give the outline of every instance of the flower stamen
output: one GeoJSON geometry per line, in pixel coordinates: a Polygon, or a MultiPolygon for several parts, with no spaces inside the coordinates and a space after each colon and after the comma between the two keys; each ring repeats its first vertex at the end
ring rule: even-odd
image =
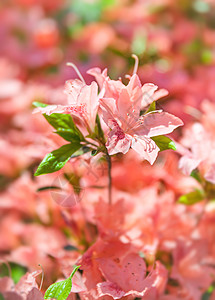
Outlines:
{"type": "Polygon", "coordinates": [[[138,56],[134,54],[130,55],[132,56],[133,59],[134,57],[135,62],[134,66],[133,73],[132,75],[136,74],[138,69],[139,61],[138,57],[136,57],[138,56]]]}
{"type": "Polygon", "coordinates": [[[66,65],[72,67],[75,71],[83,83],[86,84],[86,83],[83,77],[77,67],[74,63],[69,62],[67,63],[66,64],[66,65]]]}

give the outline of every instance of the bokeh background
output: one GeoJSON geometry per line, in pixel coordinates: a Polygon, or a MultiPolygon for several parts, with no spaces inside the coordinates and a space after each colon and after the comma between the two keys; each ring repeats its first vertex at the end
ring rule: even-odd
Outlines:
{"type": "MultiPolygon", "coordinates": [[[[65,66],[67,62],[74,62],[89,84],[93,78],[85,72],[92,67],[108,68],[108,75],[114,79],[121,77],[124,83],[128,82],[124,75],[133,73],[134,59],[130,56],[135,53],[139,58],[138,74],[142,83],[151,82],[169,91],[169,95],[159,101],[158,106],[179,117],[184,121],[186,130],[193,122],[205,122],[210,119],[213,125],[215,101],[215,1],[211,0],[28,0],[0,0],[0,205],[0,264],[1,277],[11,272],[15,283],[28,271],[39,269],[38,264],[42,265],[45,271],[43,290],[50,284],[62,276],[68,276],[74,263],[97,239],[101,225],[106,226],[99,213],[99,207],[94,205],[103,192],[85,189],[82,204],[68,209],[60,207],[58,199],[59,195],[53,196],[46,187],[58,184],[70,194],[74,187],[106,183],[106,166],[89,168],[86,162],[74,161],[69,171],[72,176],[72,183],[69,188],[65,175],[60,183],[56,183],[56,175],[47,175],[36,178],[32,175],[45,154],[62,145],[63,141],[53,133],[51,128],[40,114],[32,114],[33,109],[32,102],[38,101],[50,104],[59,104],[66,103],[63,87],[66,80],[76,78],[76,74],[72,68],[65,66]]],[[[146,163],[140,162],[131,156],[124,160],[120,157],[115,162],[113,172],[115,195],[135,199],[145,199],[146,195],[156,199],[153,189],[157,190],[159,195],[169,193],[160,203],[168,203],[170,210],[168,217],[162,216],[163,228],[175,228],[175,233],[160,239],[173,239],[177,235],[191,241],[191,235],[197,228],[194,220],[202,207],[184,208],[173,205],[179,196],[195,185],[191,178],[184,176],[178,168],[179,154],[169,152],[163,155],[153,169],[146,163]],[[178,225],[173,223],[177,219],[178,225]]],[[[206,220],[211,228],[210,235],[205,238],[211,249],[201,254],[203,258],[210,256],[214,259],[214,216],[206,220]]],[[[151,246],[152,256],[165,264],[165,260],[162,256],[163,246],[151,246]]],[[[183,129],[179,129],[174,136],[178,142],[181,138],[183,129]]],[[[144,243],[150,245],[149,237],[144,236],[144,243]]],[[[149,233],[148,224],[141,227],[149,233]]],[[[135,224],[139,222],[138,216],[135,224]]]]}

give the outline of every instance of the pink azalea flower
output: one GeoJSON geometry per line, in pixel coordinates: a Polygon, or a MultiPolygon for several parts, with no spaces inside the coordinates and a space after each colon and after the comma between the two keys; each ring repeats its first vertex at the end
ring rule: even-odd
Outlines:
{"type": "Polygon", "coordinates": [[[157,297],[163,293],[166,285],[167,275],[167,271],[161,263],[157,262],[155,269],[154,267],[146,277],[147,268],[144,260],[139,255],[134,247],[130,244],[125,244],[116,239],[112,239],[104,241],[100,239],[89,248],[82,257],[81,264],[84,271],[83,276],[86,279],[85,284],[89,290],[83,293],[83,299],[90,299],[89,296],[94,294],[94,299],[100,299],[100,297],[112,297],[109,299],[120,299],[123,297],[142,297],[149,294],[154,296],[150,299],[157,299],[157,297]]]}
{"type": "Polygon", "coordinates": [[[186,175],[190,175],[193,170],[198,167],[200,171],[203,175],[206,180],[214,184],[215,184],[215,145],[214,140],[210,133],[199,123],[194,123],[191,127],[187,129],[184,136],[182,140],[182,143],[186,148],[181,147],[177,150],[183,155],[179,162],[179,166],[186,175]],[[190,150],[186,149],[190,147],[190,150]]]}
{"type": "Polygon", "coordinates": [[[165,96],[169,93],[163,89],[156,92],[158,87],[156,85],[149,83],[142,85],[136,73],[138,65],[138,59],[134,54],[135,62],[134,71],[132,76],[127,76],[131,79],[126,87],[120,80],[115,81],[110,79],[107,75],[107,70],[105,69],[102,73],[99,68],[95,68],[88,71],[88,73],[95,77],[101,89],[104,89],[104,96],[100,101],[100,105],[104,121],[111,130],[108,135],[108,138],[106,146],[110,155],[111,155],[121,152],[125,154],[129,151],[130,147],[134,149],[142,158],[148,160],[152,164],[153,164],[160,149],[150,137],[171,133],[176,127],[183,125],[183,123],[179,118],[167,113],[158,111],[146,114],[140,117],[140,111],[144,109],[154,101],[158,100],[161,97],[165,96]]]}
{"type": "Polygon", "coordinates": [[[190,297],[190,299],[200,300],[204,291],[206,291],[211,284],[213,280],[214,276],[214,268],[207,265],[207,258],[210,255],[208,251],[207,243],[205,243],[205,239],[202,239],[190,241],[183,240],[179,240],[176,248],[173,253],[173,259],[174,261],[170,277],[175,279],[179,282],[182,288],[190,297]]]}
{"type": "Polygon", "coordinates": [[[104,263],[102,269],[102,271],[106,278],[109,280],[98,284],[98,292],[99,296],[103,296],[108,295],[113,297],[113,299],[120,299],[126,296],[141,297],[150,295],[151,299],[157,299],[159,295],[163,293],[166,284],[167,278],[167,272],[163,265],[158,262],[155,269],[151,271],[147,277],[146,274],[146,267],[145,263],[142,258],[138,255],[133,253],[130,253],[124,257],[121,262],[114,262],[113,258],[107,259],[103,259],[104,263]]]}
{"type": "Polygon", "coordinates": [[[87,128],[89,131],[93,131],[95,126],[95,120],[99,105],[98,86],[94,81],[89,85],[87,85],[83,82],[77,79],[75,80],[70,80],[66,82],[65,88],[65,92],[68,97],[68,105],[50,105],[44,108],[39,107],[33,112],[37,112],[39,111],[48,115],[55,113],[65,113],[70,114],[79,118],[87,128]]]}
{"type": "Polygon", "coordinates": [[[6,298],[4,299],[12,300],[16,300],[14,299],[21,300],[32,300],[30,299],[38,300],[42,300],[43,296],[41,292],[38,288],[38,286],[36,282],[36,278],[40,273],[41,275],[41,271],[36,271],[34,272],[25,274],[15,286],[12,280],[12,279],[8,277],[4,277],[0,279],[0,293],[6,298]]]}
{"type": "Polygon", "coordinates": [[[130,147],[134,149],[142,158],[147,160],[152,164],[153,164],[160,149],[150,137],[171,133],[176,127],[183,125],[183,123],[179,118],[167,113],[158,111],[146,114],[140,117],[140,111],[153,101],[153,95],[157,87],[152,84],[145,84],[142,88],[138,77],[135,73],[131,78],[128,85],[118,90],[119,95],[118,98],[102,98],[100,101],[100,105],[102,112],[104,121],[111,130],[108,135],[107,148],[111,155],[121,152],[125,154],[129,151],[130,147]]]}

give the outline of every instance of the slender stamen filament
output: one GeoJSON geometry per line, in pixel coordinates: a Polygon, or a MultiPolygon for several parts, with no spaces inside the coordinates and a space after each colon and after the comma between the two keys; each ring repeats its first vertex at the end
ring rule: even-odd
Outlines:
{"type": "Polygon", "coordinates": [[[39,289],[40,291],[42,288],[42,287],[44,279],[44,270],[41,264],[38,265],[41,267],[42,271],[42,277],[39,289]]]}
{"type": "Polygon", "coordinates": [[[77,67],[74,63],[69,62],[67,63],[66,64],[66,65],[72,67],[75,71],[83,83],[86,84],[86,83],[83,77],[77,67]]]}
{"type": "Polygon", "coordinates": [[[135,59],[135,63],[133,71],[133,75],[137,73],[138,65],[139,65],[139,61],[138,57],[134,54],[130,55],[133,56],[131,57],[135,59]]]}

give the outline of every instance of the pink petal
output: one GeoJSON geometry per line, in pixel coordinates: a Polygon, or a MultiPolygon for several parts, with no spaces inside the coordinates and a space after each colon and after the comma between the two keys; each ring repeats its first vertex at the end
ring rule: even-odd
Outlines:
{"type": "Polygon", "coordinates": [[[117,115],[117,119],[120,120],[122,128],[125,130],[127,130],[127,128],[133,128],[136,122],[138,121],[140,112],[140,100],[138,104],[138,102],[133,102],[130,100],[130,96],[127,91],[126,89],[122,89],[121,94],[120,92],[119,98],[117,102],[117,109],[118,107],[117,115]]]}
{"type": "Polygon", "coordinates": [[[77,105],[82,105],[87,108],[86,109],[87,119],[89,126],[92,130],[94,130],[95,124],[96,115],[98,110],[99,103],[98,92],[98,86],[96,82],[94,81],[93,81],[90,86],[86,85],[82,88],[77,100],[77,105]]]}
{"type": "Polygon", "coordinates": [[[212,164],[209,169],[205,174],[204,177],[205,179],[213,184],[215,184],[215,164],[212,164]]]}
{"type": "Polygon", "coordinates": [[[14,285],[13,280],[9,277],[2,277],[4,278],[0,278],[0,293],[14,289],[14,285]]]}
{"type": "Polygon", "coordinates": [[[153,137],[155,136],[168,134],[178,127],[183,125],[183,123],[179,118],[174,116],[174,115],[164,112],[157,112],[155,113],[150,113],[145,115],[140,118],[141,122],[141,125],[135,129],[135,133],[139,135],[146,135],[149,137],[153,137]]]}
{"type": "Polygon", "coordinates": [[[104,87],[105,91],[105,97],[117,99],[121,90],[124,86],[122,82],[119,80],[111,80],[107,75],[107,69],[104,69],[102,73],[99,68],[92,68],[94,69],[90,69],[87,73],[95,77],[95,78],[99,85],[101,91],[104,87]]]}
{"type": "Polygon", "coordinates": [[[89,74],[95,77],[96,81],[97,81],[100,88],[101,89],[102,89],[104,82],[107,77],[107,69],[104,69],[102,73],[100,68],[93,68],[91,69],[90,69],[86,72],[89,74]]]}
{"type": "Polygon", "coordinates": [[[4,299],[7,300],[23,300],[23,297],[17,293],[15,292],[9,291],[3,294],[4,295],[4,299]]]}
{"type": "Polygon", "coordinates": [[[83,281],[81,274],[78,272],[76,272],[73,277],[72,280],[72,287],[71,292],[73,293],[77,293],[81,292],[86,291],[86,287],[83,281]]]}
{"type": "Polygon", "coordinates": [[[100,297],[109,295],[110,296],[114,298],[112,299],[121,299],[125,294],[125,293],[116,283],[108,282],[102,282],[97,285],[98,292],[98,296],[100,297]]]}
{"type": "Polygon", "coordinates": [[[22,277],[18,283],[17,283],[15,288],[18,293],[27,295],[34,287],[37,288],[38,288],[38,286],[36,282],[36,276],[40,274],[41,274],[42,271],[41,270],[30,273],[27,273],[22,277]]]}
{"type": "Polygon", "coordinates": [[[156,159],[159,151],[160,150],[157,146],[154,141],[149,138],[145,136],[142,137],[138,136],[135,135],[132,141],[132,143],[131,148],[132,148],[139,154],[141,158],[147,160],[152,165],[156,159]]]}
{"type": "Polygon", "coordinates": [[[51,115],[53,113],[69,113],[69,110],[71,106],[54,105],[50,105],[46,107],[38,107],[35,109],[34,109],[33,113],[37,113],[39,112],[43,114],[51,115]]]}
{"type": "Polygon", "coordinates": [[[42,300],[44,299],[42,294],[37,288],[33,288],[29,293],[26,300],[42,300]]]}
{"type": "Polygon", "coordinates": [[[109,121],[115,120],[116,108],[116,103],[115,99],[111,98],[103,98],[101,99],[100,100],[100,107],[102,112],[102,116],[105,123],[111,128],[113,127],[109,126],[112,124],[109,121]]]}
{"type": "Polygon", "coordinates": [[[155,101],[159,100],[159,99],[164,97],[168,95],[170,93],[165,89],[159,89],[159,90],[155,92],[153,96],[153,100],[155,101]]]}
{"type": "Polygon", "coordinates": [[[132,140],[130,136],[125,134],[124,133],[119,126],[117,126],[109,133],[108,138],[108,140],[106,144],[107,150],[108,148],[108,153],[111,155],[121,152],[124,154],[128,152],[130,148],[131,144],[131,140],[132,140]]]}
{"type": "Polygon", "coordinates": [[[132,290],[142,292],[143,282],[146,275],[146,266],[143,260],[138,254],[134,253],[129,253],[123,259],[117,258],[112,257],[112,258],[99,258],[100,266],[102,272],[107,280],[111,282],[116,284],[114,288],[118,291],[122,290],[125,292],[132,290]]]}
{"type": "Polygon", "coordinates": [[[189,176],[194,169],[196,169],[201,162],[201,160],[193,158],[194,157],[190,157],[186,155],[182,157],[179,161],[179,167],[182,171],[184,174],[189,176]]]}
{"type": "Polygon", "coordinates": [[[142,88],[142,94],[141,107],[144,108],[151,104],[154,100],[154,96],[153,95],[155,91],[156,91],[158,87],[155,85],[151,83],[146,83],[148,84],[144,84],[142,88]]]}
{"type": "Polygon", "coordinates": [[[68,95],[68,103],[71,104],[77,104],[77,100],[79,95],[81,91],[81,90],[85,84],[81,81],[77,79],[73,80],[70,80],[66,81],[65,86],[64,92],[68,95]]]}
{"type": "Polygon", "coordinates": [[[129,94],[132,94],[132,91],[136,88],[138,87],[141,88],[141,83],[139,78],[135,73],[130,79],[129,83],[128,83],[127,87],[126,87],[129,94]]]}
{"type": "Polygon", "coordinates": [[[105,92],[105,96],[109,98],[113,98],[117,100],[118,100],[118,98],[122,89],[125,88],[124,84],[119,80],[113,80],[107,79],[109,80],[106,80],[104,84],[105,92]]]}

